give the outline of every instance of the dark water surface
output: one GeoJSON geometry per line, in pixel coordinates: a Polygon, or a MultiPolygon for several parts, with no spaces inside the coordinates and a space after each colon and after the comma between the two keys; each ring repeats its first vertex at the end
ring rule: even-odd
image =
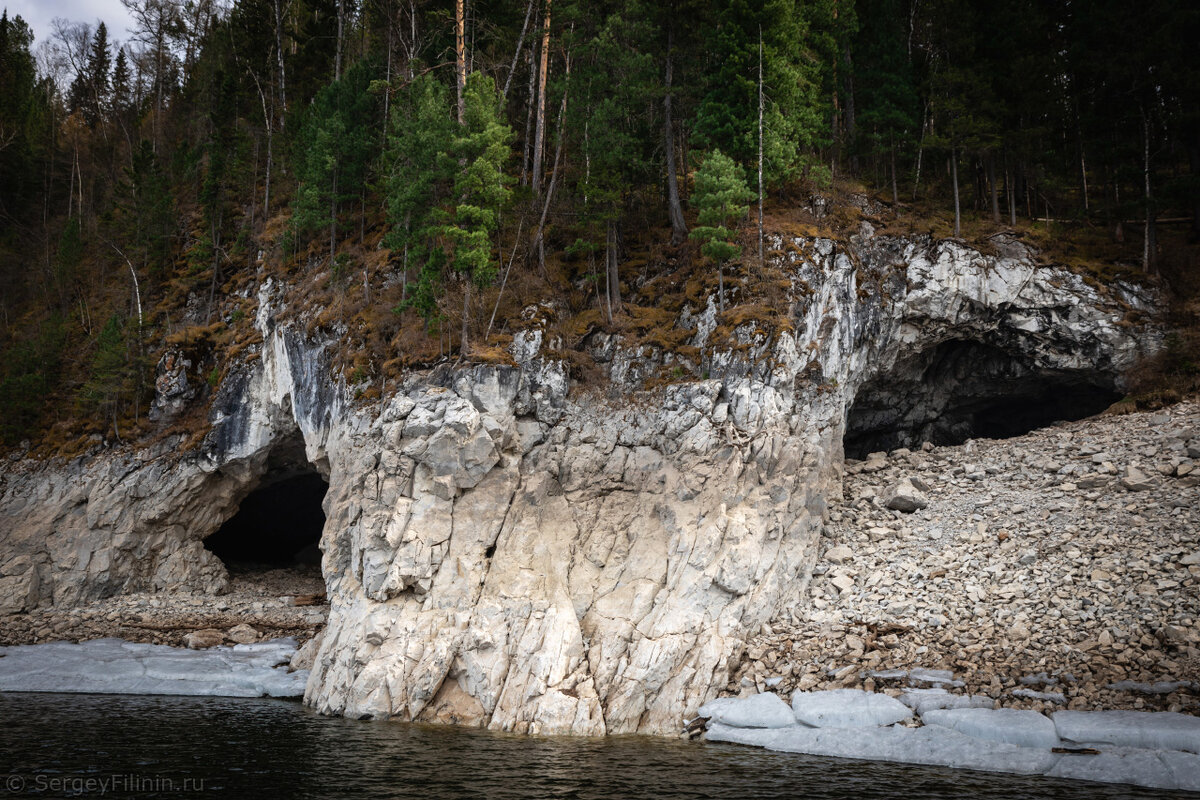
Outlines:
{"type": "Polygon", "coordinates": [[[736,746],[640,737],[596,739],[525,737],[443,727],[320,717],[295,702],[222,698],[0,693],[0,796],[182,798],[217,795],[240,798],[414,798],[421,800],[456,798],[650,798],[698,800],[705,798],[1032,798],[1164,798],[1172,795],[1129,787],[783,754],[736,746]]]}

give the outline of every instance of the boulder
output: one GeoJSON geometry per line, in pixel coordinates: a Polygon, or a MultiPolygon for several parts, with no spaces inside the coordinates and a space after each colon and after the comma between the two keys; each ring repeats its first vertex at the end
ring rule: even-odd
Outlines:
{"type": "Polygon", "coordinates": [[[905,479],[886,488],[882,496],[882,501],[887,508],[907,513],[915,512],[928,506],[929,502],[925,494],[915,487],[909,479],[905,479]]]}

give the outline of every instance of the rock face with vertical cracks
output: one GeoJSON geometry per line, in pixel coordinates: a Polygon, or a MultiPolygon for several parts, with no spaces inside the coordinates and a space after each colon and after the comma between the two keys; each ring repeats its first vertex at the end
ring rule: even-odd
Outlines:
{"type": "Polygon", "coordinates": [[[854,423],[866,434],[962,427],[973,406],[947,402],[957,385],[975,400],[1004,400],[1011,376],[1052,374],[1081,385],[1110,388],[1155,333],[1122,322],[1129,309],[1148,309],[1149,299],[1130,286],[1098,290],[1070,271],[1038,267],[1020,243],[1001,239],[987,256],[958,243],[865,236],[844,245],[821,239],[768,242],[791,277],[791,332],[768,339],[751,323],[736,330],[737,348],[714,348],[715,306],[685,311],[678,322],[706,356],[701,365],[595,334],[589,345],[610,376],[604,388],[572,389],[564,364],[542,356],[540,329],[521,331],[513,344],[514,367],[480,366],[412,374],[377,403],[356,406],[330,377],[323,346],[273,322],[283,292],[269,283],[260,290],[257,323],[265,339],[258,359],[230,373],[213,401],[213,429],[198,452],[176,454],[172,447],[99,453],[65,465],[9,461],[0,475],[0,607],[10,610],[153,587],[221,589],[225,568],[201,546],[263,477],[273,450],[303,438],[305,457],[328,481],[323,568],[331,602],[329,624],[308,685],[306,702],[324,713],[467,724],[520,732],[588,734],[672,731],[725,683],[745,640],[785,604],[798,601],[814,561],[827,499],[838,492],[847,413],[864,386],[854,423]],[[918,395],[931,365],[952,359],[930,397],[897,410],[887,397],[893,382],[918,395]],[[710,377],[640,392],[643,379],[678,365],[710,377]]]}

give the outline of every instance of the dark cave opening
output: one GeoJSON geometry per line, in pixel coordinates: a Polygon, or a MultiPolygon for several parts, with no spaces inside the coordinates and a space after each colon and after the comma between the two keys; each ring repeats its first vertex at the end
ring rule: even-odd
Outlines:
{"type": "Polygon", "coordinates": [[[870,452],[920,446],[925,440],[937,445],[955,445],[973,438],[1010,438],[1062,421],[1078,420],[1099,413],[1121,397],[1110,376],[1095,370],[1053,370],[1039,367],[994,345],[951,339],[910,358],[896,363],[892,369],[862,385],[848,414],[843,442],[846,457],[862,459],[870,452]]]}
{"type": "Polygon", "coordinates": [[[320,563],[319,543],[326,518],[321,505],[329,485],[316,471],[299,472],[268,472],[261,484],[242,501],[237,512],[219,529],[204,541],[205,546],[232,570],[248,570],[278,567],[311,566],[320,563]]]}

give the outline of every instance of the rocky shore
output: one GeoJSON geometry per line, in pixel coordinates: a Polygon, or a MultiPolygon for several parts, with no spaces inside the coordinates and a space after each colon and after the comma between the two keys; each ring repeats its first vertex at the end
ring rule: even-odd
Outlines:
{"type": "Polygon", "coordinates": [[[749,641],[744,659],[727,688],[728,693],[857,688],[897,695],[911,687],[938,687],[1006,707],[1040,710],[1140,709],[1200,713],[1200,403],[1191,400],[1158,412],[1105,416],[1043,429],[1017,438],[871,454],[865,461],[846,461],[844,499],[834,503],[811,584],[793,606],[749,641]]]}
{"type": "Polygon", "coordinates": [[[113,597],[73,607],[44,607],[25,613],[0,616],[0,646],[32,644],[60,641],[80,642],[111,637],[139,643],[185,647],[207,647],[264,641],[291,636],[303,645],[324,627],[328,612],[321,575],[317,568],[279,568],[252,572],[232,571],[228,592],[220,595],[186,592],[157,593],[141,592],[113,597]]]}

